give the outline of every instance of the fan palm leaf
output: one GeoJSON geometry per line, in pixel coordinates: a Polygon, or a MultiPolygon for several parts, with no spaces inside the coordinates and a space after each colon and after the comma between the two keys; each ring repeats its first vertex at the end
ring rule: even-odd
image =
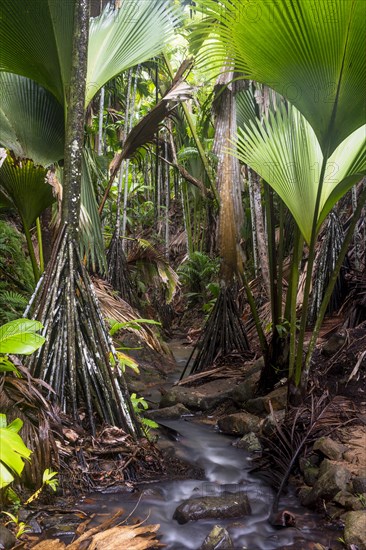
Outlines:
{"type": "MultiPolygon", "coordinates": [[[[334,2],[319,0],[315,3],[301,0],[279,0],[272,3],[265,0],[196,0],[197,8],[207,14],[210,22],[215,21],[212,34],[217,38],[211,41],[211,49],[206,44],[203,62],[211,67],[214,58],[220,53],[223,46],[238,71],[242,71],[247,77],[268,85],[287,98],[305,117],[313,128],[322,150],[328,157],[344,139],[364,123],[364,90],[366,86],[366,58],[360,54],[365,42],[365,27],[366,5],[364,0],[355,0],[334,2]]],[[[202,30],[197,29],[195,40],[201,40],[202,30]]]]}
{"type": "Polygon", "coordinates": [[[0,86],[3,91],[0,108],[0,143],[5,147],[13,151],[16,157],[32,159],[36,164],[46,166],[63,158],[64,150],[64,110],[62,106],[53,95],[35,82],[27,78],[12,73],[0,72],[0,86]]]}
{"type": "Polygon", "coordinates": [[[8,155],[0,170],[0,188],[8,199],[17,210],[22,220],[25,227],[30,228],[45,208],[51,205],[54,200],[51,186],[45,182],[45,178],[47,170],[43,167],[34,164],[32,160],[28,159],[22,160],[16,159],[8,155]]]}
{"type": "Polygon", "coordinates": [[[86,91],[86,106],[97,92],[104,84],[123,71],[157,55],[161,52],[167,42],[172,38],[175,19],[172,11],[168,8],[167,3],[155,0],[141,0],[137,2],[123,2],[121,8],[116,10],[109,5],[100,16],[91,20],[89,40],[88,59],[88,67],[86,91]]]}
{"type": "Polygon", "coordinates": [[[39,0],[35,3],[31,0],[16,0],[1,4],[0,33],[2,48],[0,63],[0,70],[18,74],[32,79],[51,92],[61,104],[65,104],[65,93],[70,81],[74,0],[70,0],[63,2],[56,0],[39,0]]]}
{"type": "MultiPolygon", "coordinates": [[[[1,7],[0,30],[2,53],[0,60],[0,71],[15,73],[32,79],[51,92],[59,102],[67,108],[67,95],[70,79],[74,1],[39,0],[35,3],[30,0],[15,0],[6,3],[1,7]]],[[[137,2],[123,2],[121,8],[114,10],[109,4],[104,10],[101,15],[91,20],[89,36],[88,61],[88,69],[86,87],[86,107],[102,86],[112,78],[128,68],[159,54],[173,34],[175,19],[172,11],[165,2],[154,0],[141,0],[137,2]]]]}
{"type": "MultiPolygon", "coordinates": [[[[311,126],[296,108],[282,106],[263,119],[263,125],[258,119],[239,130],[236,155],[269,183],[287,205],[307,242],[310,243],[316,206],[316,200],[320,184],[320,173],[323,162],[323,154],[315,133],[311,126]]],[[[318,229],[336,202],[354,183],[361,179],[366,170],[366,152],[365,139],[366,125],[354,132],[341,143],[328,160],[321,193],[318,217],[315,221],[318,229]]]]}

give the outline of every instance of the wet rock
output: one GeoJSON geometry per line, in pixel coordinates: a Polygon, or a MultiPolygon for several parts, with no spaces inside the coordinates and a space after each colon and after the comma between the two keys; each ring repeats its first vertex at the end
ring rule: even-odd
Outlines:
{"type": "Polygon", "coordinates": [[[225,380],[216,380],[203,384],[198,387],[194,387],[178,386],[174,387],[163,395],[160,401],[159,408],[169,407],[178,403],[182,404],[190,410],[200,410],[205,411],[214,408],[224,401],[230,398],[236,386],[234,379],[227,379],[225,380]]]}
{"type": "Polygon", "coordinates": [[[190,415],[191,413],[182,403],[178,403],[169,407],[161,408],[153,410],[147,411],[143,414],[147,417],[151,419],[157,419],[161,418],[168,419],[178,419],[184,415],[190,415]]]}
{"type": "Polygon", "coordinates": [[[4,526],[0,525],[0,550],[7,550],[13,548],[16,542],[16,538],[11,531],[4,526]]]}
{"type": "Polygon", "coordinates": [[[199,550],[234,550],[234,546],[230,536],[227,530],[219,525],[215,525],[211,531],[205,539],[199,550]]]}
{"type": "Polygon", "coordinates": [[[353,490],[354,493],[357,494],[361,494],[366,493],[366,478],[364,477],[355,477],[352,482],[353,490]]]}
{"type": "MultiPolygon", "coordinates": [[[[341,491],[336,494],[333,500],[336,504],[338,504],[347,510],[352,510],[356,511],[361,510],[365,507],[364,506],[361,500],[347,491],[341,491]]],[[[366,524],[365,527],[366,529],[366,524]]]]}
{"type": "Polygon", "coordinates": [[[319,468],[312,466],[308,466],[310,467],[305,468],[303,474],[305,483],[310,486],[313,486],[317,480],[319,476],[319,468]]]}
{"type": "Polygon", "coordinates": [[[304,486],[300,487],[297,493],[297,495],[301,504],[304,505],[304,502],[310,493],[312,489],[308,486],[304,486]]]}
{"type": "Polygon", "coordinates": [[[319,455],[314,453],[307,456],[300,457],[299,462],[299,467],[301,472],[304,473],[304,470],[309,467],[315,467],[319,466],[320,462],[320,458],[319,455]]]}
{"type": "Polygon", "coordinates": [[[285,409],[287,404],[287,388],[285,385],[284,387],[280,387],[274,390],[268,394],[264,397],[264,406],[267,413],[271,412],[269,404],[270,400],[274,411],[285,409]]]}
{"type": "Polygon", "coordinates": [[[361,550],[366,550],[366,511],[353,511],[345,514],[342,518],[345,522],[344,535],[345,542],[349,545],[353,544],[357,546],[361,550]]]}
{"type": "Polygon", "coordinates": [[[319,472],[320,476],[307,496],[303,500],[303,504],[307,506],[311,506],[316,504],[321,499],[327,502],[333,499],[338,492],[343,490],[347,490],[347,486],[351,476],[351,474],[349,470],[337,464],[333,464],[327,467],[327,470],[323,474],[322,468],[323,464],[322,464],[319,472]]]}
{"type": "Polygon", "coordinates": [[[262,448],[260,442],[258,438],[255,434],[254,432],[249,432],[249,433],[243,436],[240,440],[235,443],[235,446],[241,449],[243,449],[249,452],[258,452],[262,450],[262,448]]]}
{"type": "Polygon", "coordinates": [[[343,456],[343,453],[347,450],[346,446],[333,440],[329,437],[321,437],[314,442],[313,449],[315,451],[320,451],[323,455],[332,460],[341,460],[343,456]]]}
{"type": "Polygon", "coordinates": [[[258,397],[253,399],[249,399],[244,405],[245,410],[253,414],[261,414],[265,412],[265,407],[264,398],[262,397],[258,397]]]}
{"type": "Polygon", "coordinates": [[[234,402],[239,405],[243,405],[245,403],[249,400],[254,398],[257,387],[257,384],[259,380],[260,374],[259,370],[251,375],[243,382],[237,385],[233,391],[231,396],[234,402]]]}
{"type": "Polygon", "coordinates": [[[285,414],[285,410],[280,410],[282,411],[275,411],[272,416],[272,414],[270,414],[266,417],[265,418],[262,424],[261,429],[264,436],[269,437],[275,432],[276,426],[276,421],[279,425],[284,420],[285,414]]]}
{"type": "Polygon", "coordinates": [[[224,493],[219,496],[212,496],[200,498],[191,498],[186,500],[176,508],[173,517],[179,524],[184,524],[192,520],[194,521],[207,518],[216,519],[227,519],[240,517],[251,513],[250,505],[247,497],[245,493],[224,493]]]}
{"type": "Polygon", "coordinates": [[[256,416],[249,413],[244,412],[240,412],[225,416],[219,419],[218,424],[219,429],[224,433],[232,435],[244,435],[250,432],[254,432],[255,433],[259,431],[260,425],[261,420],[256,416]]]}

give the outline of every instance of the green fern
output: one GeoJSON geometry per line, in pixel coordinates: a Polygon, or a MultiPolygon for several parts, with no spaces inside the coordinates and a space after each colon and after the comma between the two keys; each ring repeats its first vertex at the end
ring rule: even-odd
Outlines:
{"type": "Polygon", "coordinates": [[[33,289],[33,278],[31,265],[29,260],[25,255],[23,248],[23,237],[17,230],[4,220],[0,220],[0,323],[6,323],[21,316],[26,306],[33,289]]]}

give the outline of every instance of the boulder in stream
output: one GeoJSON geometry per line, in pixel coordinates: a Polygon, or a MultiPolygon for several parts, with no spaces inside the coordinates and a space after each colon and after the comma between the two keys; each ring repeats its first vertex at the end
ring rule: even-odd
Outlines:
{"type": "Polygon", "coordinates": [[[327,466],[325,470],[322,463],[319,473],[319,476],[311,490],[302,502],[306,506],[313,506],[321,499],[328,502],[334,498],[338,492],[347,490],[347,487],[351,477],[350,471],[341,465],[327,461],[327,466]]]}
{"type": "Polygon", "coordinates": [[[205,539],[199,550],[234,550],[234,546],[231,538],[227,530],[223,527],[219,525],[215,525],[211,531],[205,539]]]}
{"type": "Polygon", "coordinates": [[[144,412],[144,415],[149,418],[154,420],[157,419],[170,419],[168,420],[178,419],[185,415],[191,415],[191,412],[181,403],[176,403],[178,404],[163,408],[155,409],[144,412]]]}
{"type": "Polygon", "coordinates": [[[219,496],[211,496],[199,498],[191,498],[186,500],[176,508],[173,517],[179,524],[184,524],[192,520],[194,521],[207,518],[218,519],[223,519],[238,518],[251,513],[250,505],[246,494],[241,492],[239,493],[224,493],[219,496]]]}
{"type": "Polygon", "coordinates": [[[189,409],[194,411],[198,410],[205,411],[209,410],[217,406],[224,401],[231,397],[233,392],[236,387],[235,379],[219,379],[194,387],[188,387],[184,385],[175,386],[163,393],[160,401],[159,408],[171,407],[179,402],[189,409]]]}
{"type": "Polygon", "coordinates": [[[218,424],[219,429],[224,433],[232,435],[244,435],[251,432],[257,433],[260,428],[261,419],[256,416],[249,413],[243,412],[239,412],[241,413],[236,413],[225,416],[219,419],[218,424]]]}
{"type": "Polygon", "coordinates": [[[262,449],[261,444],[257,436],[252,432],[250,432],[244,436],[233,444],[235,446],[238,448],[246,450],[246,451],[254,453],[255,452],[260,452],[262,449]]]}

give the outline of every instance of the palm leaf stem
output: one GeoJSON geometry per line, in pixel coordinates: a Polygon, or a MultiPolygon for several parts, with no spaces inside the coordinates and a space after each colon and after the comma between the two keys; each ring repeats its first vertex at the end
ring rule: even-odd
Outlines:
{"type": "Polygon", "coordinates": [[[42,233],[41,228],[40,219],[38,216],[36,220],[37,237],[39,252],[39,269],[40,273],[43,273],[44,269],[44,261],[43,248],[42,233]]]}
{"type": "MultiPolygon", "coordinates": [[[[295,385],[298,386],[300,382],[303,363],[303,351],[305,334],[307,323],[311,284],[313,267],[316,253],[315,246],[318,232],[317,231],[317,225],[319,214],[321,197],[328,158],[329,145],[323,158],[320,174],[313,219],[307,266],[307,270],[304,289],[304,297],[302,307],[300,325],[296,355],[294,377],[295,375],[295,385]]],[[[295,318],[291,318],[291,322],[296,322],[295,318]]]]}
{"type": "Polygon", "coordinates": [[[241,276],[246,293],[247,298],[253,318],[256,328],[260,344],[262,354],[265,358],[268,354],[268,343],[263,330],[261,321],[258,312],[252,291],[251,290],[249,283],[243,270],[241,273],[241,276]]]}
{"type": "Polygon", "coordinates": [[[283,276],[283,268],[284,246],[284,205],[283,201],[279,197],[279,242],[277,254],[278,270],[278,278],[277,282],[278,286],[277,293],[277,307],[279,319],[283,318],[282,317],[282,310],[283,276]]]}
{"type": "Polygon", "coordinates": [[[275,224],[274,215],[273,192],[272,190],[266,182],[264,182],[264,194],[266,214],[267,224],[267,232],[268,254],[269,264],[270,286],[270,297],[272,321],[272,329],[274,333],[277,329],[275,328],[279,321],[277,293],[278,295],[277,280],[277,267],[275,257],[275,224]]]}
{"type": "Polygon", "coordinates": [[[24,218],[22,216],[22,222],[23,226],[29,254],[32,266],[35,281],[36,285],[40,277],[40,273],[37,261],[35,255],[34,249],[31,237],[30,230],[24,218]]]}
{"type": "Polygon", "coordinates": [[[309,372],[312,355],[327,308],[335,286],[341,268],[349,246],[353,236],[356,225],[360,217],[363,208],[366,202],[366,186],[361,193],[355,210],[337,260],[336,264],[329,281],[328,286],[324,295],[310,341],[305,363],[305,376],[307,376],[309,372]]]}
{"type": "Polygon", "coordinates": [[[290,283],[287,296],[286,304],[285,317],[290,317],[290,342],[289,365],[289,378],[292,379],[294,370],[296,355],[296,335],[297,323],[296,306],[297,292],[299,277],[299,266],[301,259],[303,249],[304,241],[303,237],[297,225],[295,223],[294,249],[290,283]]]}

